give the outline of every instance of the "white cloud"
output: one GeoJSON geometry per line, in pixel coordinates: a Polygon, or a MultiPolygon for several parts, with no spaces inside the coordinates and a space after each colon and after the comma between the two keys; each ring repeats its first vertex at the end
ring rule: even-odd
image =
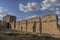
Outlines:
{"type": "Polygon", "coordinates": [[[55,14],[60,14],[60,11],[56,11],[55,14]]]}
{"type": "Polygon", "coordinates": [[[14,15],[14,14],[10,12],[6,9],[5,9],[2,7],[0,7],[0,14],[3,15],[8,15],[6,14],[14,15]]]}
{"type": "Polygon", "coordinates": [[[3,13],[9,11],[7,10],[2,7],[0,7],[0,13],[3,13]]]}
{"type": "Polygon", "coordinates": [[[25,12],[36,11],[40,9],[40,7],[39,3],[35,2],[31,2],[33,3],[28,3],[25,7],[24,5],[20,3],[19,8],[20,10],[25,12]]]}
{"type": "Polygon", "coordinates": [[[2,19],[2,18],[5,14],[4,15],[5,11],[8,11],[6,10],[2,7],[0,7],[0,19],[2,19]]]}
{"type": "Polygon", "coordinates": [[[60,7],[60,0],[44,0],[41,5],[42,6],[41,10],[47,10],[45,9],[51,10],[51,9],[55,10],[59,5],[60,7]]]}
{"type": "Polygon", "coordinates": [[[2,7],[0,7],[0,13],[2,13],[4,11],[2,7]]]}
{"type": "Polygon", "coordinates": [[[59,4],[55,4],[58,6],[60,6],[60,3],[57,3],[59,4]]]}
{"type": "Polygon", "coordinates": [[[60,14],[60,9],[58,8],[56,8],[56,10],[55,14],[60,14]]]}
{"type": "Polygon", "coordinates": [[[59,18],[60,20],[60,17],[58,17],[59,18]]]}
{"type": "Polygon", "coordinates": [[[13,13],[9,12],[7,11],[9,10],[2,8],[4,7],[0,7],[0,19],[4,18],[2,17],[8,14],[11,15],[15,15],[13,13]]]}
{"type": "Polygon", "coordinates": [[[2,17],[4,16],[0,14],[0,17],[2,17]]]}
{"type": "Polygon", "coordinates": [[[21,11],[24,11],[24,12],[30,12],[30,11],[47,10],[48,9],[48,10],[56,10],[56,8],[58,8],[59,7],[60,8],[60,0],[44,0],[44,1],[42,1],[41,6],[40,5],[39,3],[36,2],[27,3],[27,5],[26,6],[20,3],[19,8],[21,11]],[[42,7],[41,7],[42,6],[42,7]]]}
{"type": "Polygon", "coordinates": [[[37,15],[32,15],[34,16],[30,16],[26,19],[37,17],[37,15]]]}
{"type": "Polygon", "coordinates": [[[8,15],[16,15],[14,13],[8,12],[4,14],[8,15]]]}
{"type": "Polygon", "coordinates": [[[0,15],[0,20],[4,17],[2,16],[6,16],[1,14],[0,15]]]}

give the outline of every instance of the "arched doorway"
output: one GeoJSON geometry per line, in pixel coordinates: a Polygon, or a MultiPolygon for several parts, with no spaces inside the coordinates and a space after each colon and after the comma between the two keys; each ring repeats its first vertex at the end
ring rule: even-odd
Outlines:
{"type": "Polygon", "coordinates": [[[21,31],[23,31],[23,27],[21,25],[21,31]]]}
{"type": "Polygon", "coordinates": [[[7,25],[7,29],[11,29],[11,26],[8,22],[7,25]]]}
{"type": "Polygon", "coordinates": [[[33,28],[33,32],[36,32],[36,22],[34,22],[33,28]]]}

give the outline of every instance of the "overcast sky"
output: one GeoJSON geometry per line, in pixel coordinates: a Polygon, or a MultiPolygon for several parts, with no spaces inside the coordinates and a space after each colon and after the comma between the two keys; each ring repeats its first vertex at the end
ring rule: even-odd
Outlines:
{"type": "MultiPolygon", "coordinates": [[[[58,15],[59,20],[60,18],[60,0],[0,0],[0,19],[3,19],[1,18],[7,14],[14,15],[17,17],[17,20],[21,20],[31,18],[38,16],[39,17],[49,14],[53,14],[53,13],[58,15]]],[[[60,24],[60,19],[59,22],[60,24]]]]}

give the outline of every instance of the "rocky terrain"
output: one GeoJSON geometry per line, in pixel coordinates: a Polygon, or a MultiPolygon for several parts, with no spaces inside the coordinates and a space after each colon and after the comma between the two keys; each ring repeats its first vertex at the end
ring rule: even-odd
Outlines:
{"type": "Polygon", "coordinates": [[[15,32],[13,31],[9,32],[5,31],[7,32],[0,32],[0,40],[60,40],[60,37],[56,37],[48,36],[40,36],[35,34],[31,34],[22,32],[21,33],[19,32],[15,32]]]}

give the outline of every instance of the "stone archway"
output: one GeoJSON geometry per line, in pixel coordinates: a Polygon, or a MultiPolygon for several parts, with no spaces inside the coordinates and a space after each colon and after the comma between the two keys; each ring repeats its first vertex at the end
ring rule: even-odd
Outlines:
{"type": "Polygon", "coordinates": [[[11,26],[8,22],[7,25],[7,29],[11,29],[11,26]]]}
{"type": "Polygon", "coordinates": [[[21,25],[21,31],[23,31],[23,27],[21,25]]]}
{"type": "Polygon", "coordinates": [[[33,32],[36,32],[36,22],[34,22],[33,28],[33,32]]]}

